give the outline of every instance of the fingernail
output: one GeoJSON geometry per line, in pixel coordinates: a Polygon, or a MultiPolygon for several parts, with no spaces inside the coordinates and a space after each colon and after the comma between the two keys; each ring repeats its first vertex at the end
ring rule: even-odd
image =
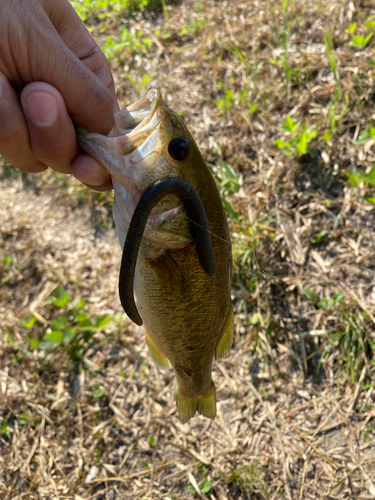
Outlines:
{"type": "Polygon", "coordinates": [[[50,126],[57,120],[59,113],[59,108],[57,100],[51,93],[42,91],[34,91],[27,95],[26,100],[26,111],[29,118],[33,124],[39,127],[45,127],[50,126]]]}

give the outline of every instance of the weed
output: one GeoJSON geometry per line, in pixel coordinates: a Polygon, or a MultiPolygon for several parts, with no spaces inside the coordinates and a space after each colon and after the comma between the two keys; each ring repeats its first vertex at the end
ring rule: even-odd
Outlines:
{"type": "Polygon", "coordinates": [[[353,22],[352,24],[348,26],[347,30],[346,30],[348,34],[353,34],[356,28],[357,24],[357,22],[353,22]]]}
{"type": "MultiPolygon", "coordinates": [[[[218,105],[220,113],[225,114],[238,104],[243,106],[246,104],[254,114],[259,106],[248,101],[250,90],[250,74],[251,70],[250,57],[250,50],[245,51],[241,51],[237,45],[233,44],[232,46],[222,45],[218,42],[219,46],[231,53],[234,57],[238,59],[243,67],[244,75],[244,85],[241,91],[234,91],[232,88],[224,89],[224,95],[222,95],[216,99],[216,104],[218,105]]],[[[256,77],[257,68],[264,63],[258,64],[256,59],[252,76],[255,81],[256,77]]],[[[218,81],[217,86],[219,92],[223,86],[223,81],[218,81]]],[[[230,77],[228,82],[233,83],[233,78],[230,77]]]]}
{"type": "Polygon", "coordinates": [[[365,442],[369,442],[371,439],[371,438],[375,433],[375,428],[369,423],[367,423],[365,427],[365,430],[362,431],[365,442]]]}
{"type": "MultiPolygon", "coordinates": [[[[41,339],[37,337],[26,336],[30,350],[37,349],[44,351],[52,351],[62,348],[69,356],[71,360],[78,361],[82,359],[87,343],[91,343],[93,334],[108,325],[111,319],[108,314],[97,316],[90,318],[90,314],[84,309],[85,302],[85,298],[71,300],[71,294],[59,285],[55,290],[53,296],[49,297],[48,302],[61,313],[49,323],[41,339]]],[[[20,319],[20,325],[29,330],[31,330],[36,324],[39,332],[43,330],[38,319],[30,314],[26,318],[20,319]]]]}
{"type": "Polygon", "coordinates": [[[242,214],[237,211],[229,200],[240,190],[243,182],[243,177],[241,173],[236,173],[234,169],[226,162],[221,157],[217,156],[218,165],[208,164],[217,182],[227,217],[230,223],[232,235],[236,242],[233,246],[233,253],[234,271],[233,282],[237,288],[243,289],[245,294],[248,294],[249,287],[253,289],[253,280],[257,281],[259,276],[254,276],[252,270],[252,264],[255,264],[259,272],[259,266],[256,260],[254,251],[255,247],[261,243],[261,238],[259,238],[259,229],[265,229],[273,233],[274,229],[264,222],[260,215],[265,206],[261,205],[250,222],[245,222],[242,214]]]}
{"type": "Polygon", "coordinates": [[[26,425],[28,422],[28,410],[26,409],[17,417],[17,421],[19,425],[26,425]]]}
{"type": "Polygon", "coordinates": [[[18,272],[19,267],[16,263],[14,254],[10,253],[11,254],[1,255],[0,253],[0,284],[4,284],[10,281],[13,275],[18,272]]]}
{"type": "Polygon", "coordinates": [[[187,488],[189,492],[200,494],[198,495],[201,496],[201,493],[208,493],[211,489],[212,485],[211,481],[205,480],[199,485],[197,483],[194,485],[190,483],[187,488]]]}
{"type": "Polygon", "coordinates": [[[170,20],[168,11],[167,6],[165,0],[161,0],[162,7],[164,16],[169,26],[170,26],[170,20]]]}
{"type": "MultiPolygon", "coordinates": [[[[352,48],[358,50],[363,50],[367,45],[373,36],[373,33],[370,33],[365,36],[363,35],[354,35],[348,45],[352,48]]],[[[366,27],[371,30],[375,32],[375,21],[374,17],[369,17],[365,23],[366,27]]],[[[347,29],[348,34],[353,34],[357,27],[357,23],[353,22],[347,29]]]]}
{"type": "Polygon", "coordinates": [[[9,437],[12,431],[13,431],[6,420],[0,420],[0,425],[1,433],[5,435],[7,437],[9,437]]]}
{"type": "Polygon", "coordinates": [[[312,238],[310,239],[311,243],[315,244],[317,243],[327,235],[327,231],[326,229],[322,229],[315,238],[312,238]]]}
{"type": "MultiPolygon", "coordinates": [[[[350,183],[353,187],[358,188],[359,184],[363,182],[375,188],[375,163],[370,171],[367,175],[363,170],[357,169],[353,170],[346,174],[350,181],[350,183]]],[[[363,196],[364,200],[373,204],[375,204],[375,197],[373,193],[368,193],[363,196]]],[[[375,131],[374,127],[370,128],[375,131]]]]}
{"type": "Polygon", "coordinates": [[[138,68],[138,75],[136,76],[135,77],[134,72],[130,73],[131,72],[125,72],[124,74],[132,85],[132,87],[137,89],[140,91],[150,84],[150,83],[156,74],[156,72],[150,73],[145,73],[143,69],[142,68],[138,68]]]}
{"type": "Polygon", "coordinates": [[[242,185],[243,181],[243,177],[241,173],[236,173],[232,167],[228,164],[220,157],[218,155],[217,159],[219,164],[214,172],[214,174],[219,184],[221,191],[222,197],[231,197],[238,192],[242,185]]]}
{"type": "MultiPolygon", "coordinates": [[[[224,95],[221,96],[216,99],[216,103],[219,108],[219,110],[221,114],[225,114],[231,109],[235,106],[235,93],[232,88],[224,90],[224,95]]],[[[222,81],[219,81],[217,85],[218,89],[222,89],[222,81]]]]}
{"type": "Polygon", "coordinates": [[[362,35],[353,36],[352,40],[349,44],[352,48],[360,50],[363,50],[371,39],[373,35],[374,34],[369,34],[365,37],[362,35]]]}
{"type": "Polygon", "coordinates": [[[320,299],[312,290],[308,289],[304,289],[303,291],[304,295],[310,299],[313,303],[316,308],[324,310],[329,309],[331,309],[337,305],[343,298],[343,294],[341,293],[334,293],[331,299],[328,299],[324,298],[320,299]]]}
{"type": "Polygon", "coordinates": [[[318,135],[316,130],[309,131],[309,125],[306,123],[301,124],[288,115],[284,121],[281,127],[287,137],[286,140],[279,138],[274,141],[275,145],[285,153],[283,154],[301,156],[305,154],[310,150],[309,143],[318,135]]]}
{"type": "Polygon", "coordinates": [[[131,52],[144,54],[148,52],[153,43],[152,39],[144,36],[143,32],[139,30],[134,33],[129,32],[125,26],[118,36],[113,38],[108,36],[105,40],[105,43],[100,46],[108,59],[117,59],[121,62],[123,53],[125,54],[131,52]]]}
{"type": "Polygon", "coordinates": [[[95,384],[92,388],[93,397],[97,399],[98,399],[102,398],[105,394],[105,392],[104,387],[98,384],[95,384]]]}
{"type": "Polygon", "coordinates": [[[329,104],[328,119],[328,129],[322,137],[323,140],[329,140],[336,131],[338,126],[344,117],[349,107],[349,97],[345,89],[342,89],[340,80],[340,76],[337,67],[337,62],[334,47],[331,39],[325,31],[324,38],[325,48],[330,67],[334,77],[335,83],[335,89],[329,104]],[[343,97],[345,102],[340,113],[338,107],[343,97]]]}
{"type": "Polygon", "coordinates": [[[86,21],[90,18],[96,17],[101,20],[123,14],[131,14],[137,11],[146,9],[150,10],[154,9],[160,5],[160,1],[156,0],[72,0],[72,4],[76,11],[83,21],[86,21]]]}
{"type": "Polygon", "coordinates": [[[363,144],[368,141],[368,140],[375,139],[375,127],[371,126],[369,126],[359,134],[357,141],[358,144],[363,144]]]}
{"type": "Polygon", "coordinates": [[[243,52],[239,49],[237,45],[233,44],[233,47],[225,46],[226,50],[227,50],[233,54],[243,64],[245,72],[245,84],[246,88],[247,88],[249,84],[250,68],[251,70],[250,61],[250,50],[243,52]]]}
{"type": "Polygon", "coordinates": [[[375,365],[375,359],[368,359],[370,354],[372,358],[375,358],[375,343],[369,335],[369,330],[367,326],[368,316],[366,312],[360,312],[356,309],[355,304],[349,305],[343,301],[343,295],[340,293],[334,293],[330,299],[322,298],[318,297],[312,290],[304,289],[304,295],[311,300],[316,308],[325,312],[327,319],[335,307],[339,322],[332,330],[327,333],[328,338],[321,347],[319,351],[316,351],[307,358],[313,357],[320,351],[321,353],[317,369],[317,375],[322,365],[330,356],[335,355],[338,359],[338,387],[347,380],[353,385],[358,380],[361,369],[365,364],[368,368],[372,365],[375,365]],[[345,368],[344,381],[342,381],[340,375],[343,368],[345,368]]]}
{"type": "Polygon", "coordinates": [[[258,460],[253,460],[249,465],[238,470],[233,470],[229,479],[228,484],[233,482],[236,484],[244,491],[248,494],[253,494],[257,493],[262,495],[263,498],[268,498],[266,485],[262,478],[258,460]]]}
{"type": "Polygon", "coordinates": [[[6,179],[13,180],[23,178],[25,178],[26,174],[9,163],[4,160],[0,154],[0,179],[6,179]]]}
{"type": "Polygon", "coordinates": [[[228,218],[237,222],[240,222],[240,216],[233,207],[228,200],[228,198],[233,197],[234,194],[238,192],[242,185],[243,177],[241,173],[237,174],[231,166],[224,161],[221,157],[217,156],[218,165],[208,164],[219,186],[220,193],[226,212],[228,218]]]}
{"type": "Polygon", "coordinates": [[[373,15],[369,17],[365,22],[366,27],[372,31],[375,32],[375,16],[373,15]]]}
{"type": "MultiPolygon", "coordinates": [[[[359,378],[359,374],[364,364],[368,364],[368,353],[375,350],[375,344],[368,336],[368,332],[366,327],[367,313],[360,313],[346,307],[340,312],[340,316],[343,325],[343,329],[337,332],[332,334],[330,340],[321,357],[319,364],[323,361],[324,357],[328,355],[333,346],[339,347],[338,362],[339,360],[339,372],[345,367],[344,381],[348,380],[353,386],[359,378]]],[[[338,376],[338,382],[340,385],[340,376],[338,376]]],[[[370,364],[374,364],[373,358],[370,364]]]]}
{"type": "Polygon", "coordinates": [[[255,114],[257,112],[258,108],[258,104],[248,102],[247,105],[252,113],[255,114]]]}
{"type": "Polygon", "coordinates": [[[196,21],[191,20],[187,21],[182,29],[181,28],[180,35],[183,36],[193,36],[198,32],[202,30],[205,25],[205,21],[206,22],[204,17],[202,17],[196,21]]]}

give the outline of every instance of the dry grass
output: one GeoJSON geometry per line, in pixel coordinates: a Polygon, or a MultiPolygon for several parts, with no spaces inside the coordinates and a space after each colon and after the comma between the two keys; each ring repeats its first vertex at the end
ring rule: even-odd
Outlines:
{"type": "Polygon", "coordinates": [[[369,499],[375,497],[375,464],[374,345],[375,302],[374,257],[363,211],[373,226],[374,206],[361,201],[358,191],[346,183],[352,159],[357,168],[368,171],[375,161],[374,140],[358,146],[356,138],[374,120],[374,40],[361,52],[350,48],[346,27],[356,19],[359,33],[364,19],[375,12],[372,4],[340,0],[327,2],[294,0],[289,6],[288,58],[284,58],[282,3],[248,1],[207,1],[172,3],[166,11],[146,12],[128,20],[119,15],[98,23],[94,15],[90,20],[94,36],[103,43],[107,35],[115,36],[125,24],[129,30],[140,30],[154,41],[146,53],[126,46],[112,63],[121,104],[132,102],[152,86],[160,87],[173,109],[182,111],[206,159],[215,161],[214,150],[245,177],[242,189],[230,200],[243,222],[232,221],[236,275],[233,290],[236,319],[235,343],[229,356],[215,365],[214,374],[218,398],[218,415],[214,422],[199,416],[183,426],[176,416],[173,373],[159,371],[150,360],[142,332],[122,316],[116,290],[120,253],[110,215],[110,196],[103,198],[49,173],[26,177],[6,167],[0,180],[0,497],[6,499],[194,499],[189,484],[211,482],[211,489],[200,496],[211,499],[369,499]],[[91,318],[108,313],[113,321],[82,339],[83,358],[74,362],[62,348],[46,353],[31,343],[44,335],[52,320],[62,313],[69,317],[82,295],[91,318]],[[287,114],[319,130],[313,149],[302,157],[284,155],[273,143],[287,114]],[[336,115],[344,110],[346,93],[350,104],[329,142],[321,139],[329,120],[328,109],[336,85],[324,47],[324,31],[329,34],[335,47],[341,88],[336,115]],[[57,285],[65,286],[73,299],[60,311],[47,300],[57,285]],[[231,88],[234,101],[223,114],[216,103],[231,88]],[[28,330],[18,322],[31,311],[39,320],[28,330]],[[250,71],[231,51],[235,44],[248,58],[250,71]],[[259,104],[254,115],[245,103],[259,104]],[[343,294],[335,305],[334,294],[343,294]]]}

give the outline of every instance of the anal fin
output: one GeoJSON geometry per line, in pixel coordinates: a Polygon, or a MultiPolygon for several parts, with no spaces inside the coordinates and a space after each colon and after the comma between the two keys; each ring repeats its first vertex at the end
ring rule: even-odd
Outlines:
{"type": "Polygon", "coordinates": [[[234,319],[233,314],[233,308],[231,303],[221,333],[219,341],[215,350],[215,359],[218,360],[222,359],[229,352],[233,342],[234,319]]]}
{"type": "Polygon", "coordinates": [[[158,349],[145,330],[145,335],[148,348],[149,351],[151,356],[158,367],[163,370],[171,368],[171,366],[170,362],[167,357],[162,354],[158,349]]]}

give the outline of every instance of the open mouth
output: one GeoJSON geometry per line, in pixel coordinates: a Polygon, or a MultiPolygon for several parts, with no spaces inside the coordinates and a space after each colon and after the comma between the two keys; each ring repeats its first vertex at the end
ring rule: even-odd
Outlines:
{"type": "Polygon", "coordinates": [[[81,127],[76,126],[76,133],[79,144],[84,151],[92,156],[105,166],[111,175],[115,175],[111,167],[112,166],[121,171],[121,156],[127,156],[140,146],[151,134],[164,118],[166,113],[161,93],[156,89],[151,89],[146,96],[120,111],[115,114],[115,130],[112,131],[111,136],[104,136],[100,134],[88,132],[81,127]],[[116,161],[115,157],[118,155],[120,156],[116,161]]]}
{"type": "Polygon", "coordinates": [[[151,89],[146,96],[132,104],[123,110],[115,114],[115,122],[119,134],[118,145],[120,152],[125,155],[129,154],[143,143],[158,125],[165,115],[165,110],[163,104],[162,95],[158,89],[151,89]]]}
{"type": "Polygon", "coordinates": [[[157,89],[151,89],[146,96],[133,103],[123,110],[116,113],[115,116],[116,125],[121,136],[133,132],[140,128],[147,125],[154,116],[156,111],[162,102],[162,97],[160,91],[157,89]]]}

